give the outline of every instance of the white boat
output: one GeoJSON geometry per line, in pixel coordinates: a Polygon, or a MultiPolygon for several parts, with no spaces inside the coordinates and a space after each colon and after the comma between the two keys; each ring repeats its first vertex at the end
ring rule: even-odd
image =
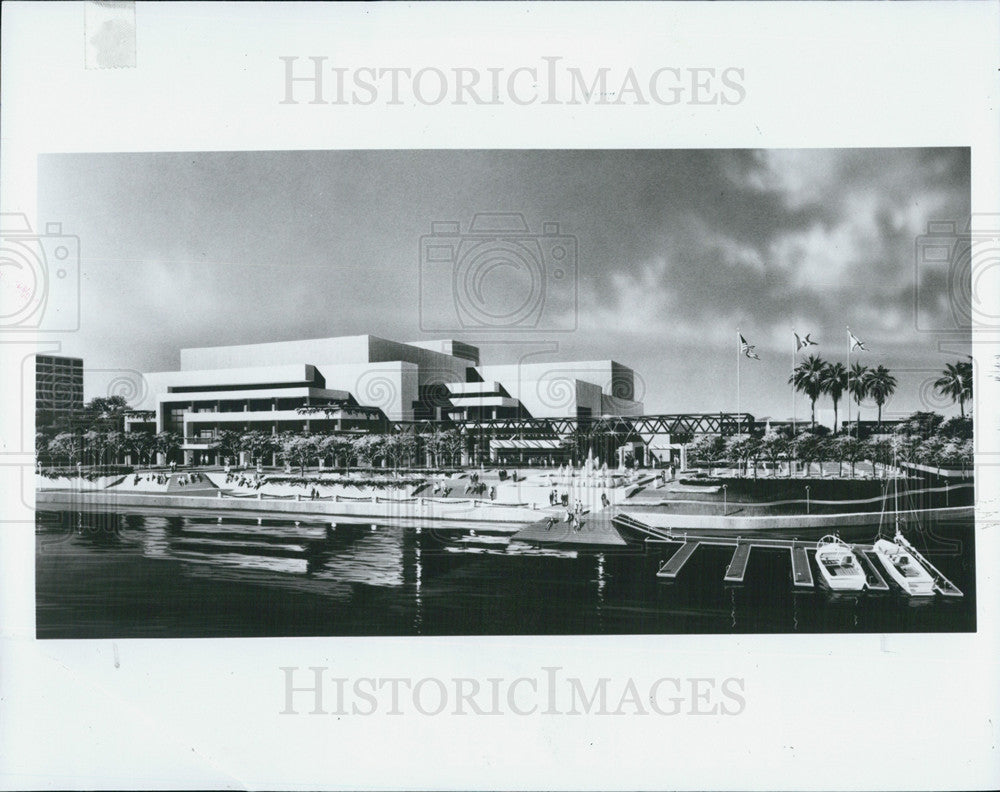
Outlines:
{"type": "Polygon", "coordinates": [[[828,586],[834,591],[859,591],[866,586],[867,577],[850,547],[838,537],[831,535],[826,535],[817,542],[816,553],[816,562],[821,575],[828,586]]]}
{"type": "Polygon", "coordinates": [[[887,572],[904,591],[911,596],[932,596],[935,591],[933,578],[907,549],[897,542],[879,538],[874,545],[874,551],[887,572]]]}

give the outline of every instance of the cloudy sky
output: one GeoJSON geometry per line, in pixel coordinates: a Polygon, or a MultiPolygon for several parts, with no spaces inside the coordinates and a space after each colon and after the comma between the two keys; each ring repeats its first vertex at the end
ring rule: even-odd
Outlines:
{"type": "MultiPolygon", "coordinates": [[[[915,244],[931,222],[969,217],[970,165],[968,149],[644,151],[415,151],[199,153],[51,155],[39,159],[39,222],[62,222],[64,232],[80,236],[82,264],[82,328],[62,341],[62,351],[85,359],[88,396],[101,394],[117,373],[177,368],[180,347],[369,333],[399,340],[449,336],[482,346],[484,359],[508,362],[557,344],[552,360],[613,358],[636,369],[647,412],[734,410],[736,406],[736,328],[755,344],[762,361],[742,360],[741,407],[759,416],[789,417],[792,327],[821,341],[813,350],[829,359],[846,359],[846,324],[870,346],[863,361],[895,370],[901,385],[886,413],[945,407],[928,386],[938,369],[968,349],[968,333],[957,332],[947,288],[947,265],[916,265],[915,244]],[[435,220],[458,221],[463,231],[477,212],[521,212],[534,232],[551,221],[578,241],[578,276],[559,282],[563,297],[576,290],[575,310],[554,297],[539,331],[498,335],[469,330],[445,334],[421,332],[420,241],[435,220]],[[578,328],[570,333],[546,332],[549,323],[578,328]]],[[[488,301],[515,295],[522,282],[500,269],[484,281],[488,301]]],[[[440,323],[439,305],[423,305],[440,323]]],[[[805,417],[808,407],[800,397],[796,412],[805,417]]]]}

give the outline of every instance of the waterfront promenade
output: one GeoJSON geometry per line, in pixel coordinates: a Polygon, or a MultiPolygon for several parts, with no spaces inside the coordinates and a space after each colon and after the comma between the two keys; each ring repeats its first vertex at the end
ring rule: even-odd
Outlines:
{"type": "MultiPolygon", "coordinates": [[[[363,472],[296,477],[282,471],[263,475],[231,474],[219,470],[151,471],[123,475],[84,477],[36,477],[36,500],[38,509],[206,514],[368,524],[391,524],[407,527],[486,527],[507,532],[528,543],[585,546],[617,546],[635,538],[614,524],[618,516],[656,528],[750,535],[764,533],[806,535],[831,529],[869,528],[896,519],[890,485],[875,481],[768,479],[738,479],[721,486],[690,486],[659,471],[587,471],[566,469],[470,470],[444,474],[363,472]],[[824,486],[844,497],[810,500],[809,489],[824,486]],[[852,489],[864,497],[845,497],[852,489]]],[[[900,507],[900,516],[929,521],[972,517],[972,482],[932,482],[912,480],[907,489],[908,502],[900,507]]]]}

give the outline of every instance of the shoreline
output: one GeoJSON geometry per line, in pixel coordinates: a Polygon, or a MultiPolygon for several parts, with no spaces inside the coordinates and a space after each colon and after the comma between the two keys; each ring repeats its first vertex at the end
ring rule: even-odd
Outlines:
{"type": "Polygon", "coordinates": [[[36,495],[36,509],[43,506],[58,506],[91,510],[136,509],[147,507],[182,512],[224,513],[254,517],[270,517],[274,516],[307,517],[325,521],[336,520],[366,522],[386,520],[408,527],[455,523],[471,526],[509,526],[513,529],[525,527],[541,519],[548,510],[492,503],[480,505],[402,502],[346,502],[307,500],[303,501],[224,498],[210,496],[93,491],[37,490],[36,495]]]}
{"type": "MultiPolygon", "coordinates": [[[[575,533],[556,522],[553,531],[545,527],[550,517],[558,517],[564,510],[490,504],[453,506],[435,503],[296,501],[222,498],[191,495],[53,491],[36,491],[36,508],[64,508],[93,511],[143,511],[149,508],[181,514],[270,518],[306,519],[319,522],[368,524],[388,521],[403,528],[488,528],[516,534],[513,538],[539,544],[622,545],[646,537],[628,526],[629,521],[643,524],[656,531],[698,530],[727,535],[739,534],[824,532],[832,528],[864,528],[895,519],[896,511],[800,515],[738,516],[704,515],[660,511],[654,506],[636,505],[590,511],[584,520],[591,525],[585,533],[575,533]]],[[[931,522],[946,519],[975,519],[975,506],[965,506],[899,511],[901,517],[931,522]]]]}

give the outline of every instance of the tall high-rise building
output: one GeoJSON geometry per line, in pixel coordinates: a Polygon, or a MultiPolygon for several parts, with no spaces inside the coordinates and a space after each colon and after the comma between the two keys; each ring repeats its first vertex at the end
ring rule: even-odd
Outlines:
{"type": "Polygon", "coordinates": [[[83,359],[77,358],[38,354],[35,360],[36,398],[36,427],[50,426],[59,416],[69,417],[82,410],[84,402],[83,395],[83,359]]]}

